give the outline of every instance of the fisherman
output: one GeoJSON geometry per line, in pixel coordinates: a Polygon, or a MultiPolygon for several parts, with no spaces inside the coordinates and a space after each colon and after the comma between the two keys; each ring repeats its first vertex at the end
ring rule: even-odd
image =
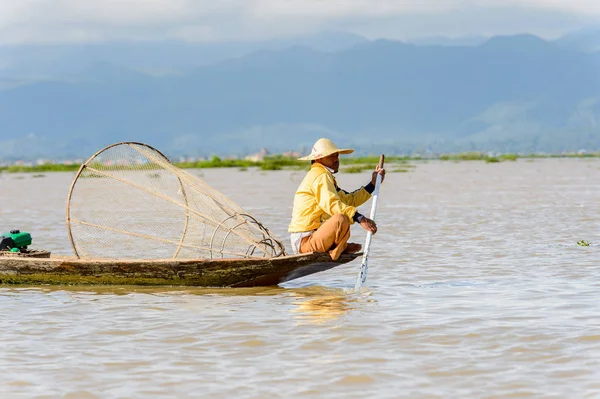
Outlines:
{"type": "Polygon", "coordinates": [[[311,167],[296,191],[293,204],[292,218],[289,229],[293,253],[321,252],[328,252],[333,260],[337,260],[342,253],[355,253],[361,250],[362,246],[356,243],[347,243],[350,236],[350,225],[357,222],[366,230],[376,234],[377,228],[376,223],[358,212],[356,208],[366,202],[371,196],[375,188],[377,174],[381,174],[382,182],[385,176],[385,169],[377,166],[369,183],[350,193],[339,188],[333,175],[339,171],[339,155],[353,153],[354,149],[339,149],[330,139],[320,138],[314,145],[310,154],[298,160],[311,160],[311,167]]]}

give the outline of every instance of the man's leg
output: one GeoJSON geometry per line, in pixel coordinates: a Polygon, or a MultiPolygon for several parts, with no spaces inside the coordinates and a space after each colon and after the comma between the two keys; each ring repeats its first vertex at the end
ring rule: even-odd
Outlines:
{"type": "Polygon", "coordinates": [[[328,252],[333,260],[337,260],[347,246],[347,242],[350,236],[350,223],[347,217],[341,214],[336,214],[326,221],[311,235],[303,239],[300,246],[300,253],[313,252],[328,252]]]}

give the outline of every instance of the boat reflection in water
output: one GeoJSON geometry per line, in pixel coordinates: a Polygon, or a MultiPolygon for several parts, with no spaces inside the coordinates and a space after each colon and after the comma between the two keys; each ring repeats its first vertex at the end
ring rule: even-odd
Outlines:
{"type": "MultiPolygon", "coordinates": [[[[354,304],[361,301],[361,297],[356,295],[353,290],[316,286],[293,288],[284,288],[279,286],[244,288],[171,287],[117,286],[56,286],[36,287],[21,286],[7,289],[11,291],[37,291],[44,294],[68,297],[72,300],[85,302],[94,297],[101,296],[113,297],[117,296],[156,297],[162,298],[161,302],[177,302],[179,308],[202,308],[201,296],[211,301],[220,297],[219,303],[241,308],[261,297],[280,297],[283,301],[278,304],[287,305],[297,321],[318,324],[337,319],[355,308],[354,304]]],[[[282,308],[278,308],[277,313],[281,312],[282,308]]]]}

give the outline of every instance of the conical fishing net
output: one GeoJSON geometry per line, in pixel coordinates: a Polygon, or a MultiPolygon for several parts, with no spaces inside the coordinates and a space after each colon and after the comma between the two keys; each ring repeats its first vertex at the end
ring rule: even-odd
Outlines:
{"type": "Polygon", "coordinates": [[[131,258],[136,259],[273,257],[285,255],[284,246],[258,221],[222,194],[215,190],[193,175],[172,165],[168,159],[157,150],[144,144],[128,142],[116,144],[105,148],[84,163],[72,184],[67,203],[67,224],[71,241],[75,254],[81,258],[131,258]]]}

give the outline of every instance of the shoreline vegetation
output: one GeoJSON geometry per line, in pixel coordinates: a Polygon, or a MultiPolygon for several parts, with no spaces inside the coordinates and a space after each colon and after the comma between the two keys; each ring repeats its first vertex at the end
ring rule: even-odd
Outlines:
{"type": "MultiPolygon", "coordinates": [[[[465,152],[454,154],[443,154],[435,156],[386,156],[386,168],[392,172],[406,172],[416,166],[410,162],[445,161],[457,162],[468,161],[479,161],[489,163],[509,162],[521,159],[529,160],[553,158],[600,158],[600,152],[555,154],[529,154],[525,155],[512,153],[507,154],[491,155],[481,152],[465,152]]],[[[193,162],[173,162],[175,166],[184,169],[222,168],[239,168],[242,172],[250,168],[257,168],[264,171],[273,171],[286,169],[299,170],[308,169],[309,163],[280,155],[273,155],[257,161],[242,159],[225,159],[215,156],[208,160],[201,160],[193,162]]],[[[47,163],[40,165],[16,165],[0,166],[0,172],[13,173],[73,172],[79,171],[81,164],[73,164],[47,163]]],[[[360,157],[340,157],[340,172],[351,173],[359,173],[366,170],[374,169],[379,160],[379,156],[364,156],[360,157]]]]}

